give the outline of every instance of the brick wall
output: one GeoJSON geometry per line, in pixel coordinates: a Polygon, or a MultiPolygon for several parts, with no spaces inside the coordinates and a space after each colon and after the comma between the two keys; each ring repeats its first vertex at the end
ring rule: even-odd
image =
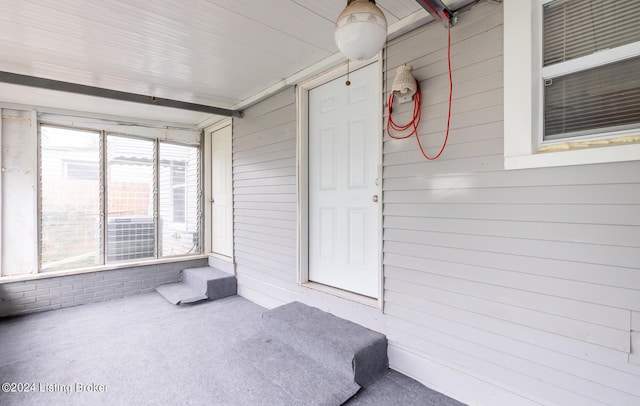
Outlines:
{"type": "Polygon", "coordinates": [[[0,316],[16,315],[109,300],[153,291],[158,285],[180,281],[180,271],[185,268],[207,266],[207,259],[196,259],[187,261],[125,268],[113,270],[73,275],[62,276],[25,281],[0,284],[0,316]]]}

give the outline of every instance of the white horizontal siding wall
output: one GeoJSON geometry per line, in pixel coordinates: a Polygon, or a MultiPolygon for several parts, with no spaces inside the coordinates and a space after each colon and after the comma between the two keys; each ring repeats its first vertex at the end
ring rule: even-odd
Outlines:
{"type": "MultiPolygon", "coordinates": [[[[452,58],[454,94],[450,142],[440,160],[427,163],[417,150],[416,140],[384,140],[383,198],[384,242],[384,312],[300,287],[297,283],[296,111],[294,89],[285,90],[247,110],[245,118],[234,121],[233,151],[235,252],[240,294],[268,307],[297,299],[385,332],[390,340],[389,350],[391,366],[470,405],[640,405],[640,366],[630,363],[631,330],[640,330],[640,321],[632,328],[632,314],[640,313],[640,162],[510,171],[503,170],[502,5],[484,1],[460,17],[460,23],[452,29],[452,58]]],[[[446,126],[448,91],[445,30],[441,24],[428,24],[387,44],[385,82],[388,90],[399,64],[412,64],[423,89],[423,118],[419,133],[431,156],[439,150],[446,126]]],[[[409,121],[412,105],[395,105],[393,118],[400,123],[409,121]]]]}
{"type": "MultiPolygon", "coordinates": [[[[482,404],[474,390],[454,385],[458,378],[441,379],[443,368],[461,372],[519,396],[517,402],[564,405],[640,405],[640,368],[629,363],[631,315],[640,305],[640,162],[514,171],[503,171],[502,86],[502,7],[485,2],[462,16],[459,25],[452,30],[452,58],[454,94],[449,144],[439,161],[427,162],[420,156],[415,140],[384,140],[384,232],[385,320],[391,344],[441,367],[408,370],[415,376],[471,404],[482,404]]],[[[433,23],[389,43],[386,78],[388,88],[399,64],[411,63],[423,89],[423,118],[420,131],[423,144],[433,156],[442,144],[447,116],[448,84],[446,57],[446,30],[433,23]]],[[[411,112],[411,105],[395,105],[394,121],[407,122],[411,112]]],[[[486,404],[509,403],[485,396],[486,404]]]]}
{"type": "Polygon", "coordinates": [[[295,94],[290,88],[245,111],[245,117],[241,120],[234,120],[233,137],[234,242],[236,267],[239,285],[239,293],[266,306],[273,306],[284,303],[288,299],[271,292],[266,286],[282,288],[280,293],[297,288],[297,256],[296,252],[297,236],[296,224],[297,218],[295,94]]]}

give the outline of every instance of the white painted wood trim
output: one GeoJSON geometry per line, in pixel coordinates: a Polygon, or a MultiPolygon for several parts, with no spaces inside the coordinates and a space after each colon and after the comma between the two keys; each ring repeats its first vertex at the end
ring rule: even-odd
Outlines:
{"type": "Polygon", "coordinates": [[[542,77],[546,79],[565,75],[601,66],[608,63],[618,62],[630,58],[640,56],[640,42],[636,42],[614,48],[601,51],[581,57],[542,68],[542,77]]]}
{"type": "Polygon", "coordinates": [[[53,277],[75,275],[120,269],[124,269],[141,266],[164,264],[181,262],[208,258],[206,255],[195,255],[189,256],[172,257],[163,259],[157,259],[142,261],[120,263],[90,267],[56,271],[49,271],[42,273],[32,273],[11,275],[0,277],[0,285],[6,283],[11,283],[31,280],[53,278],[53,277]]]}
{"type": "Polygon", "coordinates": [[[32,165],[34,188],[33,198],[35,199],[33,207],[34,207],[33,217],[34,221],[34,232],[35,240],[33,249],[34,254],[33,256],[35,263],[33,267],[33,272],[37,274],[40,270],[40,245],[41,241],[40,237],[41,219],[39,215],[40,211],[40,202],[39,159],[40,142],[39,129],[38,112],[35,110],[31,110],[30,115],[30,119],[31,135],[35,141],[34,142],[35,147],[32,152],[33,156],[33,167],[32,165]]]}
{"type": "Polygon", "coordinates": [[[212,124],[204,128],[205,132],[211,133],[231,125],[233,125],[233,118],[225,118],[212,124]]]}
{"type": "Polygon", "coordinates": [[[377,128],[379,144],[378,163],[378,195],[379,199],[378,210],[379,225],[378,230],[378,282],[379,288],[377,306],[379,310],[383,311],[383,292],[384,294],[382,263],[383,256],[382,245],[383,222],[382,215],[382,170],[383,150],[382,129],[384,97],[382,90],[384,81],[383,76],[384,68],[382,50],[373,58],[366,61],[355,61],[342,65],[299,84],[296,90],[296,137],[297,153],[296,166],[297,188],[298,197],[297,202],[297,284],[301,285],[309,283],[309,269],[308,265],[309,251],[309,241],[308,236],[309,228],[308,209],[309,205],[308,164],[309,160],[308,143],[308,94],[310,90],[372,63],[378,63],[378,92],[380,96],[377,120],[377,128]]]}
{"type": "Polygon", "coordinates": [[[618,145],[606,147],[595,147],[587,149],[580,149],[552,152],[547,152],[535,154],[526,154],[518,156],[505,156],[504,164],[506,169],[514,169],[537,168],[601,163],[614,162],[620,162],[640,160],[640,144],[628,144],[626,145],[618,145]]]}
{"type": "Polygon", "coordinates": [[[212,194],[211,187],[212,176],[211,171],[212,164],[211,149],[211,134],[212,130],[209,127],[203,130],[202,150],[202,164],[201,168],[202,172],[202,198],[201,202],[203,209],[202,211],[203,215],[201,226],[203,236],[202,240],[203,246],[202,254],[211,254],[212,233],[211,224],[212,209],[209,203],[212,194]]]}
{"type": "Polygon", "coordinates": [[[365,305],[371,307],[376,308],[380,307],[378,305],[379,301],[375,299],[355,293],[330,286],[321,284],[314,282],[307,282],[302,285],[303,287],[320,292],[326,293],[340,298],[365,305]]]}
{"type": "Polygon", "coordinates": [[[344,62],[339,66],[333,68],[316,75],[298,84],[298,89],[301,89],[306,92],[314,88],[331,81],[337,78],[345,75],[349,72],[352,72],[370,64],[377,62],[381,64],[383,63],[382,54],[381,50],[376,56],[368,60],[362,61],[349,61],[349,63],[344,62]]]}
{"type": "MultiPolygon", "coordinates": [[[[203,253],[228,262],[235,263],[234,255],[233,242],[232,245],[231,256],[222,255],[212,252],[212,229],[211,225],[212,215],[212,208],[210,202],[212,195],[211,185],[212,181],[212,155],[211,151],[212,133],[227,127],[231,127],[231,144],[232,149],[231,153],[233,154],[233,118],[225,118],[213,124],[204,129],[204,150],[203,159],[204,163],[203,174],[203,190],[204,220],[203,233],[204,237],[203,241],[204,247],[203,253]]],[[[234,203],[232,198],[231,206],[232,216],[234,211],[234,203]]],[[[234,223],[232,219],[232,241],[233,241],[233,231],[234,223]]],[[[233,162],[231,170],[233,170],[233,162]]]]}
{"type": "Polygon", "coordinates": [[[384,313],[384,270],[383,259],[384,255],[383,250],[383,241],[384,223],[383,208],[384,204],[383,193],[383,174],[384,136],[383,132],[385,128],[384,123],[384,115],[385,97],[384,80],[385,68],[384,64],[385,58],[381,57],[378,64],[378,93],[379,99],[377,136],[378,138],[378,152],[377,190],[378,202],[377,208],[378,210],[378,268],[378,295],[377,306],[380,311],[384,313]]]}
{"type": "Polygon", "coordinates": [[[309,250],[309,243],[308,234],[309,230],[308,213],[309,202],[308,165],[309,160],[308,149],[308,93],[311,88],[304,85],[297,86],[296,97],[296,121],[297,125],[296,134],[296,145],[297,149],[296,158],[296,176],[298,204],[297,205],[297,263],[298,267],[297,282],[300,285],[309,282],[309,268],[308,264],[309,250]]]}
{"type": "Polygon", "coordinates": [[[215,128],[219,126],[224,127],[227,120],[231,119],[230,117],[212,116],[197,124],[196,127],[197,128],[205,130],[205,131],[211,128],[215,128]]]}
{"type": "Polygon", "coordinates": [[[504,153],[505,157],[530,155],[533,151],[532,138],[533,134],[532,99],[535,87],[530,82],[534,72],[531,48],[532,48],[532,31],[533,23],[531,19],[533,2],[513,0],[505,0],[503,8],[504,17],[504,153]]]}
{"type": "Polygon", "coordinates": [[[138,123],[130,121],[126,122],[115,121],[83,116],[81,117],[52,114],[36,111],[37,117],[40,123],[78,129],[89,129],[95,131],[104,131],[110,133],[115,133],[129,136],[140,137],[148,139],[182,143],[189,145],[199,145],[201,141],[200,130],[195,129],[175,128],[171,128],[156,122],[154,126],[148,126],[138,123]]]}

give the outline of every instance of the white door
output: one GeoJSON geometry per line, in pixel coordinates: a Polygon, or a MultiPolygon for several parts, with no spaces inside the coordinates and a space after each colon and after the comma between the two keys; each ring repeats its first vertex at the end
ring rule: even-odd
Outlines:
{"type": "Polygon", "coordinates": [[[212,235],[211,251],[216,254],[228,257],[232,257],[233,243],[233,223],[232,200],[232,126],[230,125],[211,133],[211,151],[212,183],[211,187],[212,195],[211,201],[212,235]]]}
{"type": "Polygon", "coordinates": [[[350,74],[350,86],[345,85],[346,77],[341,77],[309,91],[309,205],[309,280],[371,297],[378,298],[379,240],[378,190],[379,132],[379,105],[380,101],[378,67],[376,62],[350,74]]]}

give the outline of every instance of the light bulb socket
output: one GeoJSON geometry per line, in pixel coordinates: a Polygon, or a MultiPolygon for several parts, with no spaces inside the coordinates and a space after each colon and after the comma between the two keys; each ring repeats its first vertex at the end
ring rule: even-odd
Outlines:
{"type": "Polygon", "coordinates": [[[402,65],[397,68],[395,77],[392,86],[392,90],[394,94],[398,97],[405,98],[411,98],[417,91],[417,84],[416,80],[412,74],[412,65],[402,65]]]}

